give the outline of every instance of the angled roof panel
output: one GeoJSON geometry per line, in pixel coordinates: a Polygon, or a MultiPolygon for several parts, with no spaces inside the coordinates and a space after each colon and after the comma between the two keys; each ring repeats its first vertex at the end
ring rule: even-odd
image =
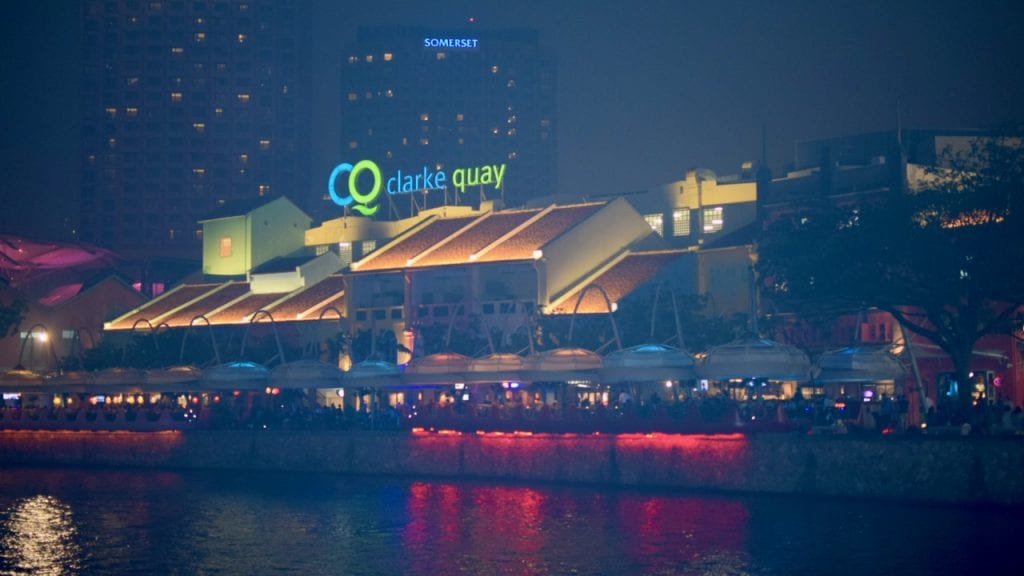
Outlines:
{"type": "Polygon", "coordinates": [[[346,284],[343,275],[331,276],[282,302],[273,308],[272,313],[276,321],[288,321],[300,319],[300,314],[305,318],[310,317],[316,319],[318,315],[308,314],[310,310],[315,308],[326,308],[332,305],[341,310],[341,297],[344,292],[346,284]]]}
{"type": "MultiPolygon", "coordinates": [[[[250,294],[239,301],[215,313],[210,319],[211,323],[216,324],[230,324],[248,321],[248,317],[261,309],[265,308],[277,300],[281,299],[283,295],[279,293],[272,293],[268,294],[250,294]]],[[[266,320],[264,317],[260,320],[266,320]]]]}
{"type": "Polygon", "coordinates": [[[534,251],[538,250],[603,207],[604,203],[580,204],[579,205],[556,207],[509,239],[480,257],[479,262],[488,262],[510,260],[528,260],[533,258],[534,251]]]}
{"type": "MultiPolygon", "coordinates": [[[[641,286],[652,279],[656,274],[673,263],[685,254],[686,250],[672,250],[635,253],[628,255],[589,283],[602,287],[612,303],[617,303],[641,286]]],[[[585,295],[577,313],[607,313],[607,306],[599,291],[590,289],[585,295]]],[[[555,308],[554,313],[572,313],[585,286],[581,285],[578,289],[555,308]]]]}
{"type": "Polygon", "coordinates": [[[235,282],[225,288],[207,296],[163,319],[169,326],[187,326],[197,315],[204,315],[210,323],[215,323],[210,314],[220,307],[246,294],[249,290],[249,284],[245,282],[235,282]]]}
{"type": "Polygon", "coordinates": [[[383,252],[357,269],[361,272],[404,268],[409,260],[443,240],[455,234],[462,228],[477,219],[479,216],[439,219],[432,222],[420,230],[403,239],[382,248],[383,252]]]}
{"type": "MultiPolygon", "coordinates": [[[[152,321],[195,299],[222,287],[225,284],[220,283],[216,284],[205,284],[185,285],[170,291],[146,304],[135,312],[115,320],[108,328],[115,330],[131,329],[135,322],[142,320],[152,321]]],[[[185,321],[186,325],[191,317],[185,321]]]]}
{"type": "Polygon", "coordinates": [[[461,264],[468,263],[471,255],[492,243],[528,220],[541,211],[533,210],[503,212],[492,214],[478,224],[460,234],[454,239],[415,263],[416,266],[435,266],[449,264],[461,264]]]}

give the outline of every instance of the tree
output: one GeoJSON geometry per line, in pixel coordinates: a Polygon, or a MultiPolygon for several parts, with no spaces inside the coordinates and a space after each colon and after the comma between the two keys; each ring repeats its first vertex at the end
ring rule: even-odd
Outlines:
{"type": "Polygon", "coordinates": [[[0,338],[4,338],[16,334],[24,317],[27,307],[23,301],[19,300],[14,300],[9,303],[0,303],[0,338]]]}
{"type": "MultiPolygon", "coordinates": [[[[959,383],[967,383],[974,346],[983,336],[1013,333],[1019,330],[1024,294],[1024,156],[1019,139],[999,136],[976,140],[965,153],[944,152],[940,167],[927,170],[923,185],[892,190],[875,200],[845,205],[824,202],[792,213],[768,226],[759,244],[758,272],[766,295],[808,317],[854,311],[869,306],[888,312],[905,328],[932,341],[950,356],[959,383]]],[[[971,404],[971,389],[960,385],[959,408],[964,415],[971,404]]]]}

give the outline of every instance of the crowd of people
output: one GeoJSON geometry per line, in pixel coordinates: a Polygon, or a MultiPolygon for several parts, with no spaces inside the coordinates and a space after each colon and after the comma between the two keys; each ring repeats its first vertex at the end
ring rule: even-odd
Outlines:
{"type": "Polygon", "coordinates": [[[384,395],[364,394],[359,402],[325,406],[300,389],[272,395],[252,391],[244,394],[163,395],[158,402],[91,402],[85,398],[58,405],[37,401],[0,404],[0,428],[175,429],[195,428],[221,430],[406,430],[416,428],[511,431],[605,433],[651,432],[799,431],[812,433],[857,434],[922,432],[1024,435],[1024,411],[1006,401],[977,400],[971,413],[959,416],[946,405],[926,404],[922,427],[911,415],[906,397],[855,398],[805,397],[799,394],[787,399],[736,399],[723,394],[693,394],[669,399],[655,393],[638,400],[626,392],[592,401],[593,395],[568,394],[555,399],[530,394],[481,396],[471,401],[455,394],[409,395],[399,403],[389,403],[384,395]]]}

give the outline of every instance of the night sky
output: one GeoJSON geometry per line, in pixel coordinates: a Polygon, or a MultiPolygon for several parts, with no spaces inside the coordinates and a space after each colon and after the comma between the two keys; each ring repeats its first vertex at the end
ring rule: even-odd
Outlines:
{"type": "MultiPolygon", "coordinates": [[[[334,131],[338,114],[337,86],[343,47],[353,40],[357,25],[393,24],[461,27],[471,15],[481,28],[526,27],[538,29],[542,42],[558,55],[559,90],[558,129],[561,192],[584,194],[634,190],[682,178],[688,168],[704,167],[722,174],[736,173],[742,161],[760,159],[762,128],[767,135],[768,164],[777,175],[791,159],[796,141],[895,128],[899,117],[905,128],[986,128],[1002,122],[1024,122],[1024,2],[982,0],[827,0],[748,2],[530,0],[422,2],[315,0],[314,45],[314,182],[325,179],[341,154],[334,131]]],[[[0,232],[17,232],[43,238],[55,238],[77,187],[78,2],[70,0],[5,2],[0,35],[0,76],[3,98],[0,137],[4,176],[0,184],[0,232]]]]}

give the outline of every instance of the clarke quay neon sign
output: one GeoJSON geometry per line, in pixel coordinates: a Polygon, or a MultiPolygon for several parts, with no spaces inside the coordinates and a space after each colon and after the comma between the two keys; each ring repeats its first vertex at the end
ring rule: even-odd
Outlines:
{"type": "Polygon", "coordinates": [[[467,187],[490,186],[501,190],[507,165],[487,165],[458,168],[452,171],[451,177],[443,170],[432,171],[426,166],[416,173],[410,173],[399,170],[385,180],[378,163],[365,159],[354,164],[342,163],[334,168],[328,180],[328,190],[331,200],[336,204],[343,207],[352,206],[353,210],[365,216],[372,216],[380,209],[377,200],[382,190],[390,195],[409,194],[413,192],[446,189],[449,181],[461,193],[465,193],[467,187]],[[336,183],[340,176],[347,173],[348,195],[344,196],[339,195],[336,188],[336,183]],[[367,192],[359,189],[359,178],[365,172],[369,174],[372,184],[367,192]]]}

